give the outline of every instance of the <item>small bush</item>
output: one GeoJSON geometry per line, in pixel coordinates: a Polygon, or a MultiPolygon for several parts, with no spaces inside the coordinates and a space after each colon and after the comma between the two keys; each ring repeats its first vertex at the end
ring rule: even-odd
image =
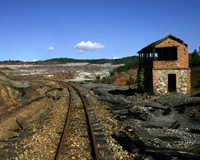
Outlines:
{"type": "Polygon", "coordinates": [[[108,80],[108,84],[111,84],[112,83],[112,79],[110,78],[108,79],[106,80],[108,80]]]}
{"type": "Polygon", "coordinates": [[[137,77],[137,81],[138,89],[142,91],[146,90],[145,89],[144,87],[145,79],[144,75],[145,73],[144,69],[141,69],[139,72],[139,73],[137,77]]]}
{"type": "Polygon", "coordinates": [[[100,78],[100,76],[96,76],[96,80],[99,80],[100,78]]]}
{"type": "Polygon", "coordinates": [[[109,72],[110,74],[110,76],[114,76],[116,72],[114,70],[109,72]]]}
{"type": "Polygon", "coordinates": [[[128,84],[129,86],[134,84],[134,78],[131,76],[130,76],[128,81],[126,82],[127,86],[128,84]]]}
{"type": "Polygon", "coordinates": [[[136,68],[137,68],[138,63],[134,61],[130,63],[127,63],[123,66],[117,67],[115,70],[115,72],[120,73],[121,72],[125,72],[131,69],[136,68]]]}

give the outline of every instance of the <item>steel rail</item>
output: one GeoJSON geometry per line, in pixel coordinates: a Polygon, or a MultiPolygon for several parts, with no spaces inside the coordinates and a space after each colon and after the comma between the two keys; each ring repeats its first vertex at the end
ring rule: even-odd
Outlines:
{"type": "MultiPolygon", "coordinates": [[[[93,128],[91,122],[89,118],[89,115],[87,110],[87,106],[84,99],[77,88],[74,86],[70,84],[69,84],[78,94],[81,99],[81,100],[83,104],[86,117],[88,126],[89,127],[89,131],[91,136],[91,141],[92,149],[93,149],[92,153],[94,160],[99,160],[98,152],[97,150],[95,136],[93,130],[93,128]]],[[[67,87],[69,92],[69,105],[67,117],[65,123],[65,124],[61,138],[54,160],[58,160],[61,153],[62,147],[64,142],[66,131],[67,126],[69,121],[69,119],[71,112],[71,104],[72,100],[71,96],[71,92],[69,88],[70,87],[67,87]]]]}
{"type": "Polygon", "coordinates": [[[68,124],[71,111],[71,100],[72,102],[71,96],[71,92],[69,88],[67,86],[67,88],[69,92],[69,105],[68,112],[65,122],[64,128],[62,133],[60,143],[59,141],[59,146],[58,146],[56,154],[54,160],[58,160],[61,153],[62,147],[64,142],[66,131],[67,126],[68,124]]]}
{"type": "Polygon", "coordinates": [[[96,142],[94,133],[91,121],[90,120],[89,115],[87,110],[87,106],[84,99],[77,88],[75,86],[71,85],[69,86],[71,86],[76,90],[80,97],[84,107],[85,112],[87,119],[87,121],[89,129],[91,136],[92,146],[93,150],[93,154],[94,160],[99,160],[99,157],[96,145],[96,142]]]}

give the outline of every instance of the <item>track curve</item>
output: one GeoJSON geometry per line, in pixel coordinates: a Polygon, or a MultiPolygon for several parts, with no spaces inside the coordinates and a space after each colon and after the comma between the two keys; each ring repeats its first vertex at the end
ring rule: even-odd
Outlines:
{"type": "Polygon", "coordinates": [[[65,122],[64,128],[62,133],[59,145],[55,156],[55,160],[73,158],[82,158],[98,160],[99,158],[98,152],[97,150],[95,137],[92,125],[85,100],[78,89],[75,86],[71,84],[67,84],[63,83],[64,86],[68,88],[69,94],[69,106],[67,116],[65,122]],[[82,127],[82,124],[87,124],[87,126],[82,127]],[[76,141],[77,142],[73,142],[72,138],[76,141]]]}

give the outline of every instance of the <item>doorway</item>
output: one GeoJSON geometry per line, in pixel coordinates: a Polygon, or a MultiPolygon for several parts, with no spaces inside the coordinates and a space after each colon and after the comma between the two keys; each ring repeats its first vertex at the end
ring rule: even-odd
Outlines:
{"type": "Polygon", "coordinates": [[[168,92],[176,92],[176,74],[168,74],[168,92]]]}

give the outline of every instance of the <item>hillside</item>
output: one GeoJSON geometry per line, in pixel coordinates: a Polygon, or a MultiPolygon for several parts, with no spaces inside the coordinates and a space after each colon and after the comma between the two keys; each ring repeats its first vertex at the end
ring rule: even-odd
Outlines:
{"type": "Polygon", "coordinates": [[[138,61],[138,56],[129,56],[131,57],[126,57],[118,59],[81,59],[65,58],[55,58],[44,61],[47,62],[52,62],[67,63],[84,63],[99,64],[109,63],[114,64],[124,64],[128,63],[133,62],[137,63],[138,61]]]}
{"type": "Polygon", "coordinates": [[[128,56],[130,57],[126,57],[117,59],[82,59],[64,58],[55,58],[42,61],[42,60],[31,62],[26,62],[18,60],[14,60],[0,61],[0,65],[54,65],[58,64],[73,63],[81,63],[98,64],[103,64],[107,63],[116,64],[126,64],[132,62],[136,64],[138,63],[138,56],[128,56]]]}
{"type": "Polygon", "coordinates": [[[15,87],[25,87],[29,85],[27,83],[23,83],[21,82],[15,81],[11,79],[5,74],[1,72],[0,73],[0,84],[9,85],[15,87]]]}
{"type": "Polygon", "coordinates": [[[96,81],[101,81],[101,83],[108,84],[112,84],[122,86],[127,85],[131,85],[135,84],[137,76],[137,74],[138,62],[133,61],[131,62],[125,64],[125,65],[117,67],[118,68],[114,68],[111,72],[110,70],[110,76],[104,77],[101,79],[100,79],[96,81]]]}

